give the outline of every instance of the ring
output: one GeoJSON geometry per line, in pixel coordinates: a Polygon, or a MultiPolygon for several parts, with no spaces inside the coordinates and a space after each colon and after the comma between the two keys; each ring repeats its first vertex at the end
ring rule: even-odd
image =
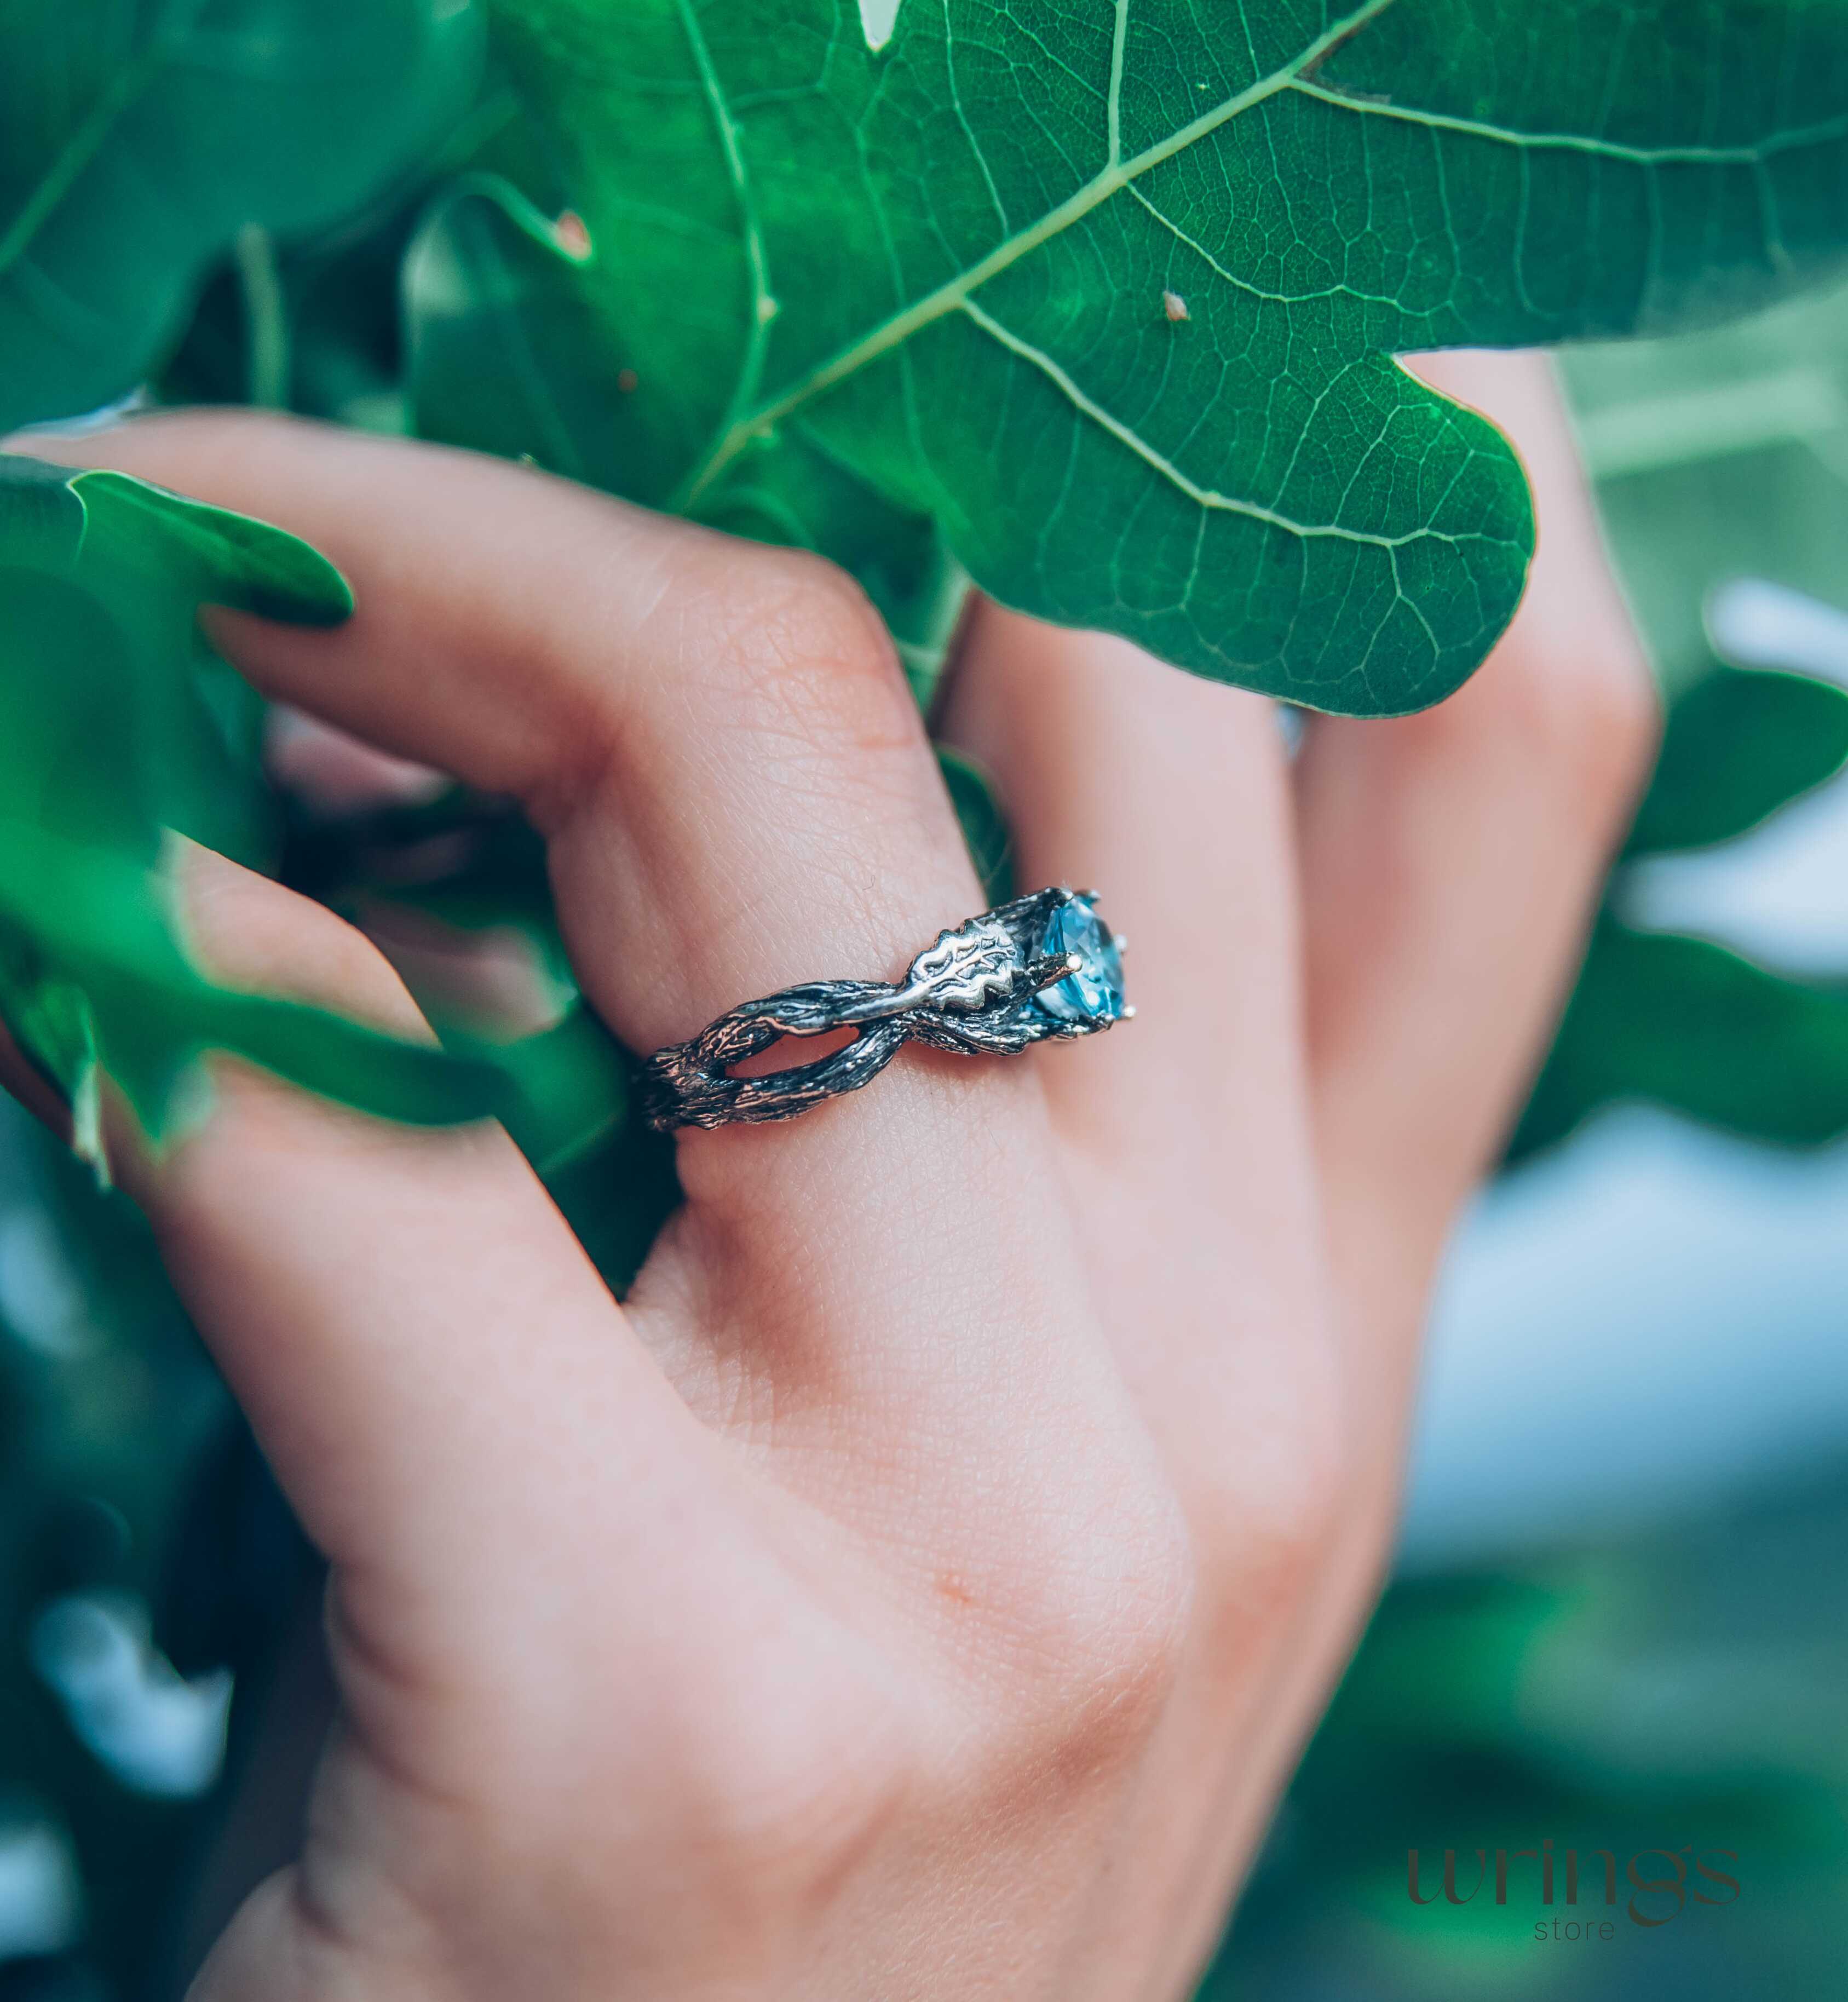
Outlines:
{"type": "Polygon", "coordinates": [[[1049,888],[1006,903],[944,933],[912,961],[901,983],[831,980],[800,985],[731,1010],[691,1040],[661,1049],[646,1062],[640,1082],[643,1109],[656,1131],[782,1120],[869,1083],[909,1040],[964,1055],[1013,1055],[1039,1041],[1075,1039],[1106,1030],[1136,1012],[1124,999],[1121,959],[1124,943],[1097,916],[1095,892],[1049,888]],[[732,1069],[783,1037],[815,1037],[851,1027],[858,1032],[852,1041],[821,1059],[755,1077],[734,1076],[732,1069]]]}

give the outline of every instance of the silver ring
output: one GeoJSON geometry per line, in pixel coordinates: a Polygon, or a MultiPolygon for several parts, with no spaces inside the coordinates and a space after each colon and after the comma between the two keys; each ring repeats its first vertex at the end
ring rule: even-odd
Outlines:
{"type": "Polygon", "coordinates": [[[1135,1013],[1124,999],[1120,959],[1124,943],[1097,915],[1095,892],[1049,888],[1010,902],[943,933],[913,960],[901,983],[831,980],[800,985],[730,1010],[692,1039],[658,1050],[643,1068],[642,1106],[656,1131],[782,1120],[869,1083],[909,1040],[961,1055],[1013,1055],[1041,1041],[1075,1039],[1107,1029],[1135,1013]],[[783,1037],[813,1038],[851,1027],[858,1031],[853,1040],[820,1060],[746,1079],[731,1075],[733,1068],[783,1037]]]}

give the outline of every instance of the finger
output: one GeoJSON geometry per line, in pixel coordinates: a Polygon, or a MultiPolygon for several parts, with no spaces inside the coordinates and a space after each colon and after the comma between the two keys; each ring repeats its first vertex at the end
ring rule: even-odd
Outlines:
{"type": "MultiPolygon", "coordinates": [[[[113,465],[275,521],[321,546],[353,581],[360,609],[347,627],[318,633],[225,618],[220,637],[259,686],[389,750],[520,798],[547,837],[561,923],[586,992],[621,1037],[641,1052],[686,1037],[741,999],[818,976],[894,977],[916,950],[982,903],[922,726],[884,630],[856,588],[814,559],[744,544],[476,455],[242,415],[146,420],[93,443],[113,465]]],[[[682,1136],[679,1168],[689,1202],[633,1296],[633,1314],[701,1412],[748,1425],[776,1383],[779,1441],[879,1449],[842,1415],[877,1407],[944,1441],[1020,1442],[1025,1386],[1050,1438],[1102,1394],[1101,1347],[1065,1254],[1071,1228],[1048,1167],[1043,1106],[1029,1067],[911,1052],[869,1090],[786,1124],[682,1136]],[[1006,1300],[1014,1344],[997,1343],[988,1302],[1006,1300]]]]}
{"type": "Polygon", "coordinates": [[[1334,1453],[1338,1403],[1319,1257],[1320,1234],[1302,1064],[1293,839],[1285,743],[1270,703],[1180,673],[1117,638],[1063,630],[984,604],[975,620],[947,703],[944,729],[994,776],[1027,878],[1090,882],[1130,941],[1124,967],[1137,1016],[1090,1046],[1043,1052],[1042,1074],[1061,1139],[1059,1163],[1080,1209],[1085,1256],[1109,1303],[1118,1361],[1189,1504],[1203,1561],[1236,1568],[1243,1581],[1292,1561],[1334,1453]]]}
{"type": "Polygon", "coordinates": [[[1182,1967],[1198,1948],[1197,1900],[1217,1906],[1226,1878],[1224,1798],[1254,1765],[1252,1692],[1279,1670],[1290,1607],[1322,1533],[1344,1423],[1323,1285],[1302,1045],[1293,827],[1285,740],[1270,702],[1183,674],[1113,637],[1060,630],[985,604],[972,623],[948,694],[943,728],[994,776],[1026,877],[1094,884],[1107,917],[1129,935],[1126,983],[1138,1013],[1089,1052],[1046,1051],[1041,1070],[1084,1217],[1084,1249],[1112,1306],[1119,1358],[1187,1507],[1198,1578],[1194,1630],[1170,1723],[1152,1749],[1117,1866],[1151,1923],[1097,1941],[1096,1955],[1124,1986],[1168,1950],[1182,1967]]]}
{"type": "Polygon", "coordinates": [[[1101,909],[1132,947],[1124,964],[1137,1017],[1082,1067],[1047,1052],[1045,1083],[1062,1121],[1114,1154],[1159,1135],[1164,1153],[1176,1123],[1205,1143],[1232,1120],[1270,1119],[1284,1094],[1265,1079],[1255,1103],[1246,1066],[1201,1061],[1206,1045],[1277,1048],[1293,1041],[1296,945],[1286,755],[1270,703],[1177,672],[1121,639],[1053,626],[984,602],[972,613],[940,719],[943,731],[993,776],[1009,818],[1021,880],[1090,884],[1101,891],[1101,909]]]}
{"type": "Polygon", "coordinates": [[[1399,1410],[1428,1276],[1455,1210],[1501,1144],[1568,987],[1602,876],[1647,766],[1655,727],[1648,667],[1609,570],[1548,364],[1541,356],[1481,354],[1432,358],[1421,370],[1501,422],[1524,457],[1534,493],[1539,540],[1527,592],[1516,619],[1475,679],[1435,710],[1384,723],[1316,719],[1299,770],[1310,1034],[1319,1133],[1338,1259],[1372,1327],[1390,1324],[1372,1352],[1399,1410]]]}
{"type": "Polygon", "coordinates": [[[1431,1271],[1458,1204],[1493,1156],[1538,1056],[1571,975],[1602,872],[1648,756],[1654,713],[1647,671],[1613,582],[1546,363],[1537,357],[1456,355],[1420,361],[1420,372],[1498,420],[1524,456],[1535,497],[1540,538],[1527,595],[1512,628],[1473,682],[1433,711],[1386,722],[1314,718],[1296,772],[1309,1035],[1317,1145],[1356,1430],[1340,1530],[1320,1552],[1311,1592],[1263,1698],[1269,1756],[1249,1760],[1222,1801],[1220,1826],[1241,1854],[1273,1808],[1275,1788],[1323,1705],[1376,1592],[1391,1536],[1416,1351],[1431,1271]]]}
{"type": "MultiPolygon", "coordinates": [[[[448,1859],[417,1852],[434,1801],[479,1816],[509,1850],[543,1854],[561,1824],[607,1829],[612,1815],[657,1831],[685,1826],[687,1773],[727,1770],[711,1746],[715,1718],[741,1713],[741,1686],[798,1716],[804,1692],[786,1690],[774,1653],[840,1670],[862,1644],[817,1602],[791,1588],[792,1568],[815,1539],[813,1520],[692,1416],[638,1341],[525,1163],[497,1128],[420,1132],[363,1118],[228,1060],[213,1063],[214,1103],[206,1123],[159,1157],[136,1149],[121,1106],[110,1106],[112,1154],[126,1162],[174,1280],[308,1531],[333,1563],[331,1631],[343,1711],[340,1777],[318,1800],[333,1825],[358,1814],[357,1841],[441,1878],[448,1859]],[[601,1738],[585,1722],[608,1714],[624,1728],[601,1738]]],[[[404,1034],[423,1027],[382,960],[333,915],[217,857],[195,851],[184,877],[187,926],[199,957],[221,981],[347,1009],[404,1034]]]]}
{"type": "Polygon", "coordinates": [[[277,521],[322,548],[354,583],[358,611],[336,632],[311,631],[221,614],[214,625],[258,686],[392,752],[521,800],[560,843],[560,893],[592,983],[639,1048],[682,1035],[762,985],[816,976],[816,954],[884,962],[919,943],[905,927],[967,916],[973,880],[901,675],[873,612],[842,574],[808,557],[740,542],[499,461],[243,413],[162,415],[87,439],[31,441],[51,455],[72,451],[277,521]]]}
{"type": "MultiPolygon", "coordinates": [[[[124,1105],[112,1107],[112,1155],[151,1218],[170,1270],[314,1540],[346,1571],[428,1592],[431,1582],[515,1571],[534,1532],[535,1469],[565,1485],[620,1462],[626,1506],[664,1492],[681,1503],[699,1433],[645,1351],[625,1332],[619,1310],[525,1163],[497,1127],[426,1132],[391,1126],[331,1105],[228,1059],[214,1062],[212,1107],[203,1124],[158,1153],[141,1143],[124,1105]]],[[[370,945],[326,910],[204,850],[177,842],[182,918],[195,956],[226,985],[334,1006],[399,1035],[428,1034],[409,998],[370,945]]]]}

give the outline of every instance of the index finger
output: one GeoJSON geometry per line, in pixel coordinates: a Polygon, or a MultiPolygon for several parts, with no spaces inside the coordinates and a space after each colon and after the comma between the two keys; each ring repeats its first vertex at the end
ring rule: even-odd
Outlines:
{"type": "Polygon", "coordinates": [[[335,631],[291,628],[227,612],[212,615],[215,634],[257,687],[394,752],[518,800],[554,845],[554,880],[588,989],[638,1049],[683,1036],[757,986],[814,975],[817,951],[846,965],[903,949],[918,919],[940,924],[968,915],[975,888],[916,714],[876,616],[842,574],[808,556],[744,543],[502,461],[254,413],[165,413],[83,439],[28,441],[52,457],[71,452],[281,525],[326,553],[354,584],[356,612],[335,631]],[[784,922],[754,877],[774,876],[778,902],[806,866],[832,867],[840,936],[784,922]],[[889,896],[903,884],[916,914],[895,923],[889,896]]]}

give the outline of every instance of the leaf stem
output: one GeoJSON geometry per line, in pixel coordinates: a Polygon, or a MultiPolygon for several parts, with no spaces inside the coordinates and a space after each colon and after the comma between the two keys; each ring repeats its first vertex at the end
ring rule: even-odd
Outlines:
{"type": "Polygon", "coordinates": [[[247,392],[249,403],[258,408],[284,409],[289,407],[291,375],[291,335],[286,301],[272,235],[260,225],[250,222],[241,228],[235,239],[234,256],[246,312],[249,345],[249,361],[247,392]]]}

